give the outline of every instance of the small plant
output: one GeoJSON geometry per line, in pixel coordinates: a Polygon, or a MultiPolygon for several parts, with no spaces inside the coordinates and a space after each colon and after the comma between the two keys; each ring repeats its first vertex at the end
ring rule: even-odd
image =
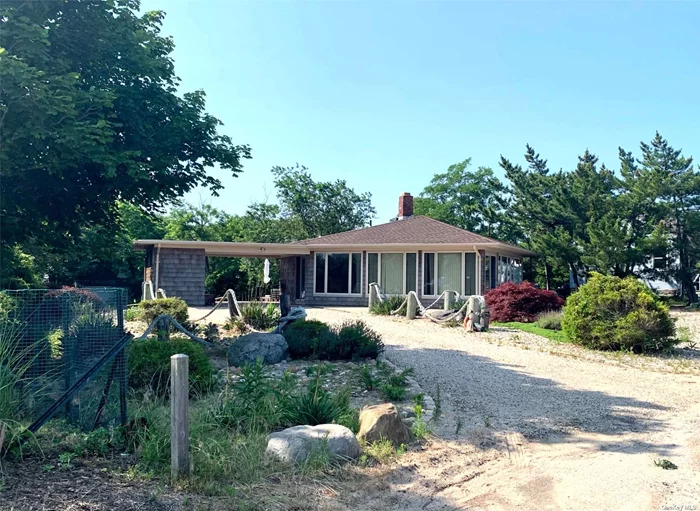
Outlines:
{"type": "Polygon", "coordinates": [[[442,410],[441,407],[441,398],[440,387],[439,382],[436,386],[436,390],[434,398],[434,404],[435,404],[433,412],[433,421],[437,422],[441,415],[442,410]]]}
{"type": "Polygon", "coordinates": [[[430,434],[430,429],[427,424],[422,418],[416,417],[411,427],[411,431],[413,435],[416,439],[422,440],[426,438],[430,434]]]}
{"type": "Polygon", "coordinates": [[[65,452],[60,454],[58,458],[59,464],[59,468],[62,470],[66,470],[70,469],[72,465],[71,466],[72,461],[76,456],[76,454],[71,452],[65,452]]]}
{"type": "Polygon", "coordinates": [[[319,363],[314,366],[306,366],[305,372],[307,376],[311,376],[315,374],[319,376],[324,376],[328,374],[331,374],[333,370],[336,366],[330,363],[319,363]]]}
{"type": "Polygon", "coordinates": [[[424,407],[425,405],[425,394],[423,393],[418,393],[413,397],[413,401],[414,405],[424,407]]]}
{"type": "Polygon", "coordinates": [[[486,414],[483,418],[483,421],[484,425],[486,428],[490,428],[492,424],[491,420],[491,416],[487,415],[486,414]]]}
{"type": "Polygon", "coordinates": [[[518,284],[507,282],[488,292],[485,296],[486,301],[490,311],[490,319],[494,322],[533,322],[539,314],[548,311],[560,310],[564,304],[564,300],[554,292],[535,288],[533,284],[528,282],[518,284]]]}
{"type": "Polygon", "coordinates": [[[402,386],[398,386],[389,384],[383,384],[380,388],[382,394],[387,400],[392,401],[401,401],[405,399],[406,395],[406,388],[402,386]]]}
{"type": "MultiPolygon", "coordinates": [[[[374,303],[370,311],[371,314],[380,315],[389,315],[401,307],[406,298],[403,296],[390,296],[382,301],[378,301],[374,303]]],[[[397,314],[405,314],[405,306],[403,306],[402,310],[398,310],[397,314]]]]}
{"type": "Polygon", "coordinates": [[[540,314],[537,318],[536,322],[535,322],[538,327],[543,328],[549,330],[555,330],[559,331],[562,330],[562,325],[563,313],[560,311],[548,311],[540,314]]]}
{"type": "Polygon", "coordinates": [[[463,426],[462,420],[461,416],[458,416],[456,422],[455,436],[457,436],[458,437],[460,433],[463,426]]]}
{"type": "Polygon", "coordinates": [[[215,372],[202,346],[188,339],[173,339],[169,341],[163,341],[153,338],[149,338],[144,340],[132,341],[129,348],[128,358],[129,362],[129,383],[132,388],[140,389],[151,388],[157,395],[166,395],[169,391],[170,357],[175,354],[185,354],[189,356],[189,378],[192,392],[205,392],[211,389],[215,372]]]}
{"type": "Polygon", "coordinates": [[[364,453],[378,463],[385,463],[391,461],[405,452],[405,446],[401,445],[397,448],[395,448],[392,442],[387,439],[383,439],[363,446],[364,453]]]}
{"type": "Polygon", "coordinates": [[[281,316],[275,304],[266,304],[259,302],[248,302],[241,309],[241,317],[244,322],[251,327],[256,330],[266,331],[274,327],[281,316]]]}
{"type": "Polygon", "coordinates": [[[378,386],[379,380],[373,376],[371,367],[368,365],[364,365],[359,368],[358,374],[363,390],[372,391],[378,386]]]}
{"type": "Polygon", "coordinates": [[[674,470],[678,468],[674,463],[667,459],[659,459],[654,461],[654,463],[656,466],[661,468],[665,470],[674,470]]]}
{"type": "Polygon", "coordinates": [[[349,413],[350,394],[346,391],[334,395],[326,391],[321,385],[321,378],[317,376],[310,386],[307,392],[291,398],[288,404],[284,420],[287,425],[291,426],[305,424],[312,426],[322,424],[338,422],[340,418],[349,413]]]}
{"type": "Polygon", "coordinates": [[[202,334],[205,341],[212,343],[218,341],[220,337],[218,327],[215,323],[210,322],[203,327],[202,334]]]}
{"type": "Polygon", "coordinates": [[[132,307],[127,307],[124,313],[124,317],[125,321],[138,321],[140,318],[140,312],[138,308],[139,307],[130,306],[132,307]]]}
{"type": "Polygon", "coordinates": [[[48,473],[53,471],[55,468],[56,467],[52,464],[45,464],[40,468],[42,468],[42,472],[48,473]]]}
{"type": "Polygon", "coordinates": [[[239,336],[248,333],[250,329],[240,317],[235,316],[230,318],[229,318],[223,326],[223,329],[229,333],[239,336]]]}

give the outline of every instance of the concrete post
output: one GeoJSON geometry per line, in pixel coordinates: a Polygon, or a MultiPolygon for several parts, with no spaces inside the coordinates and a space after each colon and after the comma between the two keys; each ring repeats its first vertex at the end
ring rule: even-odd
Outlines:
{"type": "Polygon", "coordinates": [[[189,395],[188,375],[189,371],[189,356],[182,354],[171,355],[171,475],[173,480],[189,476],[190,472],[189,449],[189,428],[188,417],[189,395]]]}

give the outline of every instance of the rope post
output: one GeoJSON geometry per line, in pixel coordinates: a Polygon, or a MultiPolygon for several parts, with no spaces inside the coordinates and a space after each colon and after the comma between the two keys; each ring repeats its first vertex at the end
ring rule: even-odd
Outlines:
{"type": "Polygon", "coordinates": [[[472,322],[474,324],[480,323],[481,315],[481,305],[478,296],[469,296],[469,306],[467,310],[469,314],[469,318],[472,322]]]}
{"type": "Polygon", "coordinates": [[[370,285],[369,292],[368,310],[371,311],[374,305],[376,304],[377,300],[377,293],[376,286],[374,285],[370,285]]]}
{"type": "Polygon", "coordinates": [[[446,292],[445,290],[444,306],[444,310],[447,311],[452,309],[454,305],[454,295],[453,291],[447,290],[446,292]]]}
{"type": "Polygon", "coordinates": [[[182,354],[171,355],[171,475],[173,480],[189,477],[190,472],[189,449],[189,428],[188,417],[189,395],[188,377],[189,369],[189,356],[182,354]]]}
{"type": "Polygon", "coordinates": [[[415,293],[411,292],[407,295],[406,310],[406,319],[415,319],[416,315],[416,310],[418,306],[417,299],[415,293]]]}

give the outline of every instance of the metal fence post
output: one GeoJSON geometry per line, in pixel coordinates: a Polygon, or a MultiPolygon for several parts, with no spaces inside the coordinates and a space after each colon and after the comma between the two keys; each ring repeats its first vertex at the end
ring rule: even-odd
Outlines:
{"type": "Polygon", "coordinates": [[[188,374],[189,356],[182,354],[171,355],[171,394],[170,398],[171,404],[171,475],[173,480],[189,476],[190,471],[189,452],[189,434],[188,413],[189,397],[188,374]]]}

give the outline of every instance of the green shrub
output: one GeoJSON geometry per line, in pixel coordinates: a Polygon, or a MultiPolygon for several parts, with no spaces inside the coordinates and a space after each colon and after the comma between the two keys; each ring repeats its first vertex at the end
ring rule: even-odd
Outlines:
{"type": "Polygon", "coordinates": [[[317,345],[319,336],[329,330],[329,326],[320,321],[314,320],[308,320],[306,321],[300,320],[292,323],[284,330],[283,334],[288,345],[290,357],[295,358],[304,358],[313,355],[315,346],[317,345]]]}
{"type": "Polygon", "coordinates": [[[387,400],[392,401],[401,401],[405,399],[407,392],[405,387],[401,386],[393,385],[389,383],[383,384],[380,388],[382,394],[387,400]]]}
{"type": "Polygon", "coordinates": [[[380,335],[372,330],[361,320],[347,321],[339,326],[322,333],[318,339],[314,354],[320,359],[329,360],[344,360],[368,358],[375,358],[384,351],[384,345],[380,335]]]}
{"type": "Polygon", "coordinates": [[[664,349],[678,342],[674,339],[675,325],[669,314],[669,308],[641,282],[633,277],[622,278],[594,273],[591,279],[575,293],[569,297],[562,322],[563,330],[572,342],[591,348],[603,350],[630,350],[636,353],[664,349]]]}
{"type": "Polygon", "coordinates": [[[316,378],[307,392],[292,398],[285,409],[284,422],[286,426],[304,425],[305,424],[313,426],[321,424],[338,423],[341,418],[346,418],[350,412],[349,400],[350,396],[347,391],[333,394],[322,388],[320,378],[316,378]]]}
{"type": "Polygon", "coordinates": [[[150,388],[159,395],[169,394],[170,357],[175,354],[185,354],[189,356],[189,374],[190,388],[192,392],[200,393],[210,390],[213,385],[214,369],[202,346],[188,339],[173,339],[169,341],[163,341],[153,338],[134,341],[130,344],[128,356],[129,364],[129,382],[131,387],[139,389],[150,388]]]}
{"type": "Polygon", "coordinates": [[[266,304],[259,302],[249,302],[241,307],[241,315],[243,322],[256,330],[268,330],[275,327],[280,317],[279,309],[272,303],[266,304]]]}
{"type": "Polygon", "coordinates": [[[563,313],[559,311],[548,311],[550,312],[545,312],[539,315],[535,323],[538,327],[543,328],[549,330],[562,330],[562,325],[563,313]]]}
{"type": "Polygon", "coordinates": [[[169,315],[181,324],[187,323],[188,317],[188,308],[186,302],[179,298],[174,297],[170,298],[160,298],[152,300],[141,301],[138,307],[139,311],[139,318],[149,324],[159,315],[169,315]]]}
{"type": "Polygon", "coordinates": [[[231,388],[227,385],[220,402],[213,414],[216,423],[244,433],[263,433],[273,430],[281,424],[285,408],[284,404],[290,400],[290,395],[294,382],[293,377],[288,372],[278,384],[272,379],[269,372],[260,359],[253,364],[245,364],[241,370],[241,377],[231,388]]]}
{"type": "Polygon", "coordinates": [[[124,312],[124,321],[136,321],[141,319],[141,314],[140,310],[138,306],[132,306],[126,308],[124,312]]]}
{"type": "Polygon", "coordinates": [[[228,319],[224,325],[223,324],[223,329],[228,333],[239,336],[248,333],[250,329],[243,321],[240,317],[235,316],[228,319]]]}
{"type": "MultiPolygon", "coordinates": [[[[407,297],[401,296],[389,296],[383,301],[378,301],[374,304],[370,310],[370,313],[377,315],[390,315],[394,311],[400,308],[407,297]]],[[[403,313],[400,309],[397,314],[405,314],[405,307],[406,306],[402,307],[403,313]]]]}

